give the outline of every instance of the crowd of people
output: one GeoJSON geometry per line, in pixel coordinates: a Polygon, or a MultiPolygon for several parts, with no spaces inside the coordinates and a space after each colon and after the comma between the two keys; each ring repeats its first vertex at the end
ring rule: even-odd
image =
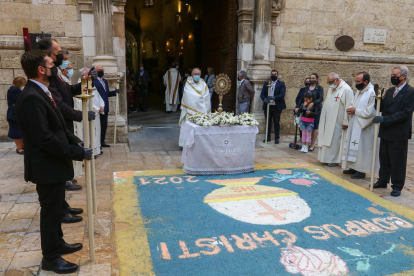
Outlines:
{"type": "MultiPolygon", "coordinates": [[[[71,208],[65,199],[65,190],[74,191],[81,190],[82,186],[77,184],[76,178],[82,174],[82,161],[96,158],[103,153],[102,147],[110,147],[105,141],[108,122],[109,98],[119,93],[118,89],[111,91],[105,76],[105,69],[101,65],[79,69],[80,77],[76,84],[72,84],[73,68],[69,58],[69,51],[52,38],[43,38],[38,43],[39,50],[28,51],[21,57],[21,65],[27,78],[16,77],[7,94],[8,109],[9,137],[15,141],[17,154],[24,155],[25,180],[35,183],[41,207],[40,226],[42,253],[42,269],[62,273],[76,272],[78,266],[63,259],[60,255],[73,253],[82,249],[82,243],[68,244],[63,238],[61,223],[74,223],[82,221],[82,208],[71,208]],[[93,133],[96,143],[94,149],[82,144],[83,137],[81,101],[75,97],[81,94],[81,81],[83,77],[92,77],[93,92],[92,109],[87,111],[87,119],[93,122],[93,133]]],[[[301,151],[305,153],[318,149],[318,160],[332,167],[342,165],[344,174],[350,174],[353,179],[365,178],[367,173],[371,173],[371,166],[374,161],[374,172],[379,172],[379,178],[373,188],[385,188],[392,182],[392,196],[399,196],[405,182],[408,147],[408,141],[411,137],[412,115],[414,108],[414,88],[407,83],[408,67],[398,66],[391,71],[391,82],[394,86],[385,91],[379,106],[381,115],[377,116],[377,93],[367,72],[357,73],[355,77],[356,92],[335,72],[330,73],[327,78],[329,89],[324,98],[324,89],[319,83],[319,76],[315,72],[305,79],[304,87],[300,89],[295,102],[294,114],[301,131],[302,145],[301,151]],[[373,149],[374,139],[380,140],[379,147],[373,149]],[[375,124],[380,124],[379,134],[375,134],[375,124]],[[378,151],[377,158],[373,160],[373,151],[378,151]]],[[[179,126],[188,121],[190,116],[198,112],[206,114],[211,113],[215,76],[213,68],[209,66],[203,80],[200,68],[194,68],[182,76],[178,63],[174,62],[164,76],[166,112],[176,112],[180,104],[181,113],[179,126]]],[[[260,96],[268,129],[274,128],[274,143],[279,144],[281,114],[285,107],[286,84],[280,80],[278,70],[271,70],[269,82],[264,83],[260,96]]],[[[146,111],[148,107],[148,86],[152,79],[141,63],[140,70],[127,80],[128,108],[146,111]]],[[[251,112],[255,91],[244,70],[238,72],[237,114],[251,112]]],[[[271,141],[270,130],[264,140],[271,141]]]]}

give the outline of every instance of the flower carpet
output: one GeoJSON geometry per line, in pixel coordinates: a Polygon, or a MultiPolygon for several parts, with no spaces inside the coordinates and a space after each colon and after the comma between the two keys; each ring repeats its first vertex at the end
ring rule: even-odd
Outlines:
{"type": "Polygon", "coordinates": [[[379,197],[320,168],[309,164],[279,164],[255,166],[255,173],[236,175],[214,176],[192,176],[184,174],[181,170],[133,171],[114,173],[114,207],[116,219],[116,237],[117,251],[121,274],[128,275],[296,275],[312,276],[335,275],[414,275],[414,211],[379,197]]]}

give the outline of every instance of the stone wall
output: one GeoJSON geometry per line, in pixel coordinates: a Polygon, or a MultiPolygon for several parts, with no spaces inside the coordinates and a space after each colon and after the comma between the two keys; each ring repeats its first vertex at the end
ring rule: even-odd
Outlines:
{"type": "Polygon", "coordinates": [[[76,0],[30,0],[8,1],[0,0],[0,138],[6,137],[8,132],[8,125],[6,120],[7,104],[6,98],[7,92],[12,83],[13,78],[19,76],[25,76],[20,65],[20,58],[24,50],[23,33],[22,28],[27,27],[30,33],[50,33],[61,45],[69,50],[69,59],[72,63],[75,71],[72,81],[78,80],[78,69],[84,67],[84,62],[82,46],[82,30],[80,18],[76,0]]]}
{"type": "MultiPolygon", "coordinates": [[[[393,67],[400,64],[408,65],[412,75],[414,68],[414,59],[410,58],[414,51],[413,43],[414,39],[409,23],[414,20],[414,1],[407,1],[397,4],[391,0],[367,0],[363,1],[353,0],[287,0],[281,12],[278,24],[272,25],[272,39],[271,44],[275,45],[275,59],[271,67],[277,69],[287,87],[286,102],[289,109],[294,108],[296,95],[303,85],[305,77],[315,72],[319,75],[321,84],[327,93],[326,77],[331,72],[336,72],[353,87],[355,74],[361,71],[366,71],[370,73],[372,82],[386,88],[390,87],[390,76],[393,67]],[[363,44],[364,28],[379,28],[387,30],[387,44],[363,44]],[[342,35],[350,35],[355,41],[355,45],[351,50],[344,52],[338,50],[335,46],[335,40],[342,35]]],[[[286,110],[282,117],[282,133],[294,133],[293,118],[293,110],[286,110]]]]}

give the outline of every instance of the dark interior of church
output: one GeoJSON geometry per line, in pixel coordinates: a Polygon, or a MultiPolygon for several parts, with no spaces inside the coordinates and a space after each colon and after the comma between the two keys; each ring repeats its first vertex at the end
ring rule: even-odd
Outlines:
{"type": "MultiPolygon", "coordinates": [[[[179,62],[181,77],[194,67],[199,67],[202,71],[202,78],[207,74],[207,67],[213,67],[215,75],[222,73],[228,74],[232,82],[232,87],[229,93],[223,98],[223,106],[226,111],[235,111],[237,48],[237,0],[128,0],[125,11],[126,37],[126,64],[130,74],[138,71],[141,63],[149,74],[151,79],[148,89],[148,100],[149,108],[164,109],[164,96],[165,88],[162,81],[163,75],[171,66],[173,62],[179,62]]],[[[212,111],[218,108],[218,95],[214,94],[212,111]]]]}

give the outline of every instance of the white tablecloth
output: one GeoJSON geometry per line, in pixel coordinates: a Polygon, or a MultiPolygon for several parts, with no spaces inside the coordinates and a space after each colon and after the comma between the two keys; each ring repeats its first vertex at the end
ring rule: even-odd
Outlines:
{"type": "Polygon", "coordinates": [[[236,174],[254,172],[254,158],[256,134],[259,132],[257,126],[222,126],[202,127],[187,121],[181,128],[181,137],[183,137],[184,142],[181,162],[184,166],[183,167],[184,172],[193,175],[207,175],[230,174],[236,174]]]}

